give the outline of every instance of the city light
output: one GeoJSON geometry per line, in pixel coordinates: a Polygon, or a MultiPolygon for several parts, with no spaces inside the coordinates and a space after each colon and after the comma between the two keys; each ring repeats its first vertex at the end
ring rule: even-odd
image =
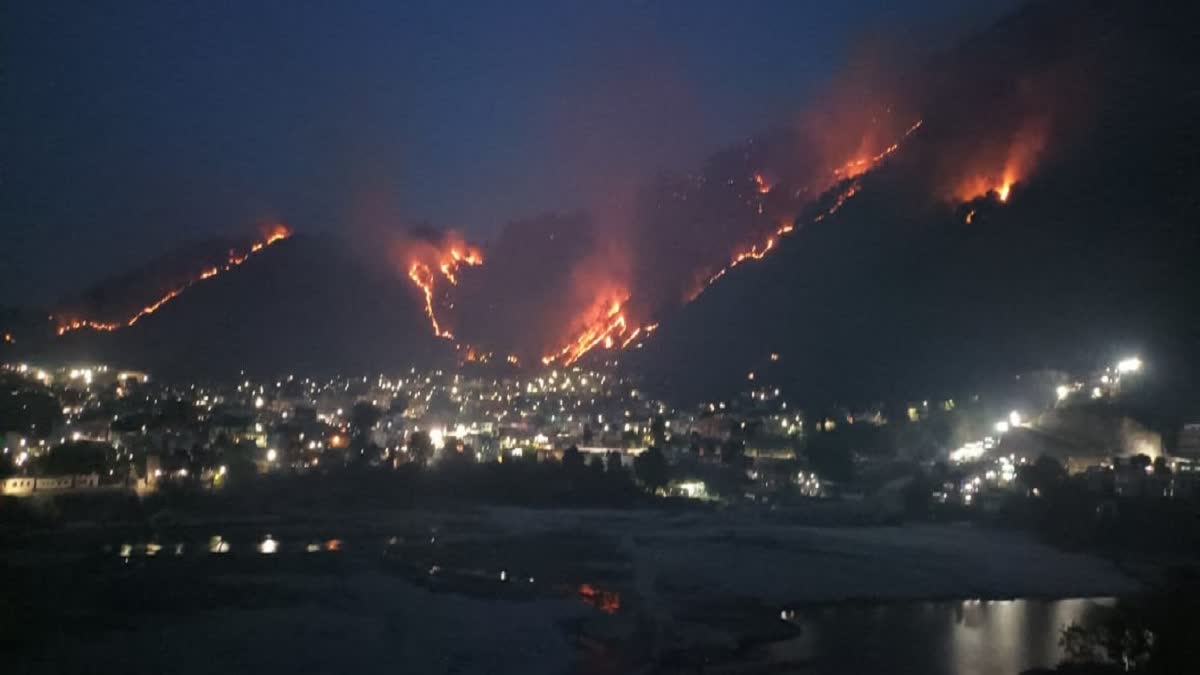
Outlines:
{"type": "Polygon", "coordinates": [[[998,421],[994,426],[995,431],[1002,434],[1008,432],[1010,428],[1010,423],[1007,421],[998,421]]]}
{"type": "Polygon", "coordinates": [[[1056,396],[1058,401],[1062,401],[1066,399],[1069,395],[1072,389],[1066,385],[1060,385],[1055,389],[1056,396]]]}
{"type": "Polygon", "coordinates": [[[1130,357],[1120,360],[1117,364],[1117,369],[1118,373],[1125,374],[1139,372],[1143,364],[1139,357],[1130,357]]]}
{"type": "Polygon", "coordinates": [[[259,544],[258,549],[260,553],[268,555],[274,554],[277,552],[279,544],[277,540],[273,539],[271,535],[268,534],[263,541],[259,544]]]}

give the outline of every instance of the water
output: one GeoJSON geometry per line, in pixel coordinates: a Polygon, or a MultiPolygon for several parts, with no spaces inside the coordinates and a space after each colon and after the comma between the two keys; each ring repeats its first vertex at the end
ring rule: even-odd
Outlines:
{"type": "Polygon", "coordinates": [[[910,602],[869,605],[839,605],[786,611],[783,616],[800,630],[798,636],[759,647],[755,660],[794,665],[803,673],[919,673],[926,675],[970,673],[976,675],[1015,675],[1030,668],[1055,666],[1064,656],[1058,643],[1062,628],[1074,621],[1088,625],[1116,601],[1110,598],[1089,599],[910,602]]]}

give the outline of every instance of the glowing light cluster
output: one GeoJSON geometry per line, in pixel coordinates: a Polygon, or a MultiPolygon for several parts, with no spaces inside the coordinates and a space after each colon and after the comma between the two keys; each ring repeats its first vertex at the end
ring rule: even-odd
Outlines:
{"type": "Polygon", "coordinates": [[[84,329],[103,332],[109,332],[136,325],[140,320],[153,313],[191,287],[242,265],[252,256],[270,246],[291,236],[290,229],[282,225],[274,225],[263,240],[253,243],[246,253],[230,250],[223,265],[205,268],[196,277],[180,286],[170,290],[153,302],[143,307],[128,318],[121,321],[109,322],[90,319],[57,317],[60,322],[56,332],[60,336],[73,331],[84,329]]]}

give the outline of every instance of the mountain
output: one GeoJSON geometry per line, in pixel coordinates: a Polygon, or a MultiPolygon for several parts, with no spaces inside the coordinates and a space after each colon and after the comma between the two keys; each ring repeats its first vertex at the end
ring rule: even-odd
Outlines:
{"type": "Polygon", "coordinates": [[[858,401],[952,392],[971,382],[1029,368],[1096,363],[1122,350],[1140,350],[1183,389],[1194,392],[1200,351],[1200,233],[1198,220],[1200,78],[1194,68],[1195,30],[1161,3],[1034,2],[927,65],[921,104],[924,125],[884,166],[862,177],[860,192],[835,215],[816,224],[802,213],[799,231],[763,261],[738,267],[672,318],[643,349],[626,357],[626,366],[646,375],[658,390],[691,400],[722,396],[750,384],[781,387],[798,399],[858,401]],[[950,198],[975,161],[1021,133],[1033,119],[1048,137],[1031,168],[1010,189],[969,198],[950,198]]]}
{"type": "MultiPolygon", "coordinates": [[[[341,239],[328,235],[296,235],[261,250],[247,262],[192,286],[133,325],[109,332],[84,329],[54,336],[53,324],[42,325],[40,334],[18,343],[19,354],[31,358],[103,362],[175,376],[236,377],[240,370],[255,374],[365,372],[452,361],[453,346],[432,336],[411,288],[392,269],[365,263],[341,239]]],[[[79,297],[104,298],[106,307],[126,307],[159,295],[160,286],[150,280],[179,273],[164,274],[137,273],[103,281],[79,297]],[[134,280],[144,280],[154,288],[154,293],[138,292],[134,280]]],[[[152,262],[145,270],[197,270],[191,262],[222,249],[213,242],[202,242],[191,255],[174,251],[167,261],[152,262]]]]}

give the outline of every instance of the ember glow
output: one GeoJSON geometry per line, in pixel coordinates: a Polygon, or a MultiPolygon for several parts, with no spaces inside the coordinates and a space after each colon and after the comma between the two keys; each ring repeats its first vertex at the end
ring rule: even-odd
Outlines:
{"type": "Polygon", "coordinates": [[[607,614],[616,614],[620,609],[621,605],[620,594],[616,592],[612,592],[600,589],[590,584],[584,583],[579,586],[578,592],[580,597],[585,603],[594,607],[607,614]]]}
{"type": "Polygon", "coordinates": [[[59,321],[56,331],[59,336],[82,329],[104,332],[110,332],[127,327],[131,327],[147,316],[156,312],[163,306],[180,295],[189,288],[201,282],[208,280],[242,265],[252,256],[270,246],[291,236],[291,230],[283,225],[274,225],[269,230],[263,240],[254,242],[246,252],[230,250],[224,263],[206,268],[184,284],[168,291],[152,303],[146,305],[124,320],[111,322],[79,318],[51,317],[59,321]]]}

